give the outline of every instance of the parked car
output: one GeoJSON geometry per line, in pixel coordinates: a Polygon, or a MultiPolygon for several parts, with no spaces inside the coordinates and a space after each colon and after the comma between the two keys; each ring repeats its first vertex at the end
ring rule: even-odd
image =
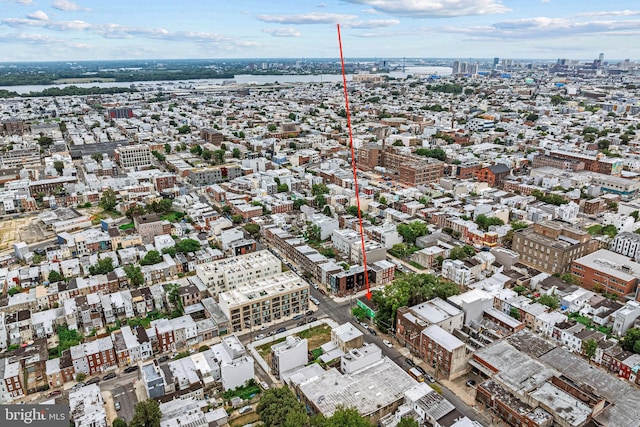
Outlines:
{"type": "Polygon", "coordinates": [[[312,283],[313,288],[317,290],[319,289],[319,286],[318,285],[314,283],[313,285],[312,283]]]}
{"type": "Polygon", "coordinates": [[[301,314],[297,314],[299,315],[296,315],[291,319],[295,321],[302,319],[301,318],[304,316],[301,314]]]}
{"type": "Polygon", "coordinates": [[[257,335],[254,339],[254,341],[257,341],[262,339],[266,337],[265,336],[264,334],[261,334],[257,335]]]}
{"type": "Polygon", "coordinates": [[[95,384],[99,383],[100,382],[100,378],[98,377],[94,377],[90,379],[86,382],[86,385],[95,384]]]}
{"type": "Polygon", "coordinates": [[[72,390],[75,390],[85,386],[86,384],[84,382],[80,382],[76,384],[72,387],[72,390]]]}
{"type": "Polygon", "coordinates": [[[270,388],[268,384],[264,381],[262,381],[261,380],[260,385],[264,390],[268,390],[270,388]]]}
{"type": "Polygon", "coordinates": [[[383,339],[383,344],[388,347],[391,348],[393,347],[392,343],[389,341],[385,339],[384,341],[383,339]]]}
{"type": "Polygon", "coordinates": [[[268,334],[268,336],[273,336],[276,332],[272,330],[272,332],[271,330],[268,334]]]}
{"type": "Polygon", "coordinates": [[[415,365],[415,364],[412,359],[408,358],[405,358],[405,361],[409,366],[414,367],[415,365]]]}
{"type": "Polygon", "coordinates": [[[306,324],[306,321],[304,320],[302,320],[298,322],[297,325],[298,327],[302,326],[306,324]]]}
{"type": "Polygon", "coordinates": [[[260,327],[260,331],[266,330],[268,327],[267,325],[263,325],[260,327]]]}
{"type": "Polygon", "coordinates": [[[252,406],[248,405],[239,409],[239,413],[242,414],[244,414],[253,411],[253,410],[252,406]]]}
{"type": "Polygon", "coordinates": [[[120,410],[121,407],[119,402],[118,401],[114,401],[114,406],[116,411],[120,410]]]}
{"type": "Polygon", "coordinates": [[[322,290],[324,289],[319,289],[319,292],[324,295],[326,295],[326,291],[322,290]]]}
{"type": "Polygon", "coordinates": [[[313,315],[314,311],[312,310],[308,310],[305,314],[307,315],[305,316],[309,316],[313,315]]]}
{"type": "Polygon", "coordinates": [[[165,356],[161,356],[158,360],[159,364],[160,363],[167,361],[169,358],[169,356],[167,355],[163,355],[165,356]]]}
{"type": "Polygon", "coordinates": [[[112,372],[113,373],[109,373],[102,378],[102,380],[109,380],[115,378],[116,378],[117,374],[112,372]]]}
{"type": "Polygon", "coordinates": [[[132,365],[134,366],[130,366],[125,369],[124,370],[125,373],[129,373],[137,371],[139,369],[138,365],[132,365]]]}
{"type": "Polygon", "coordinates": [[[62,394],[62,391],[60,390],[55,390],[48,393],[47,397],[53,397],[58,396],[62,394]]]}
{"type": "Polygon", "coordinates": [[[309,320],[309,322],[312,322],[317,321],[317,317],[313,316],[315,317],[311,317],[309,320]]]}
{"type": "Polygon", "coordinates": [[[281,327],[276,330],[277,335],[278,333],[282,333],[286,331],[287,330],[286,327],[281,327]]]}
{"type": "Polygon", "coordinates": [[[476,385],[476,381],[471,379],[467,381],[466,381],[465,385],[469,387],[472,387],[476,385]]]}
{"type": "Polygon", "coordinates": [[[418,371],[424,375],[427,375],[426,371],[421,367],[416,365],[415,367],[418,371]]]}
{"type": "Polygon", "coordinates": [[[372,328],[367,328],[370,333],[375,336],[377,336],[377,332],[372,328]]]}

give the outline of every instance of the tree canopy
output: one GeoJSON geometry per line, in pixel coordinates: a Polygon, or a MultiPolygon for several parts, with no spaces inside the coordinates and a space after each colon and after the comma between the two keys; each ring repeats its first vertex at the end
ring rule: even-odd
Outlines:
{"type": "Polygon", "coordinates": [[[490,226],[496,225],[499,226],[504,225],[504,221],[499,218],[495,217],[488,217],[483,214],[481,214],[477,216],[475,221],[482,230],[488,230],[490,226]]]}
{"type": "Polygon", "coordinates": [[[413,245],[418,237],[428,234],[428,229],[427,224],[421,221],[414,221],[408,224],[400,224],[397,226],[397,230],[407,244],[413,245]]]}
{"type": "Polygon", "coordinates": [[[630,328],[625,334],[624,338],[620,342],[623,349],[627,351],[631,351],[637,354],[640,354],[640,328],[630,328]]]}
{"type": "Polygon", "coordinates": [[[128,427],[160,427],[160,422],[162,415],[160,411],[158,402],[149,398],[148,400],[140,402],[135,405],[135,410],[134,415],[128,427]]]}
{"type": "Polygon", "coordinates": [[[117,204],[116,193],[111,189],[106,189],[103,193],[99,203],[100,207],[106,211],[110,211],[114,209],[117,204]]]}
{"type": "Polygon", "coordinates": [[[280,387],[278,388],[272,388],[264,392],[257,407],[257,412],[264,424],[271,427],[307,427],[311,424],[305,408],[297,399],[293,392],[287,387],[280,387]]]}
{"type": "Polygon", "coordinates": [[[459,293],[459,289],[454,283],[442,280],[436,276],[428,274],[412,274],[410,275],[403,275],[398,278],[391,284],[381,290],[373,292],[373,301],[378,305],[379,309],[375,319],[378,326],[385,331],[395,324],[397,309],[404,306],[410,306],[418,304],[436,297],[444,299],[459,293]]]}
{"type": "Polygon", "coordinates": [[[145,255],[140,261],[140,265],[152,265],[160,263],[163,259],[159,252],[156,250],[149,250],[145,255]]]}
{"type": "Polygon", "coordinates": [[[91,275],[106,274],[114,270],[113,261],[111,258],[107,257],[106,258],[100,259],[97,264],[89,267],[89,274],[91,275]]]}

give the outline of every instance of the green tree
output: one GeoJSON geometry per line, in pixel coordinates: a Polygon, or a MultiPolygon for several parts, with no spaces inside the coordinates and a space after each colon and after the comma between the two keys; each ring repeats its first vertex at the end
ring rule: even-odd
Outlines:
{"type": "Polygon", "coordinates": [[[327,200],[325,196],[321,194],[315,197],[315,201],[316,207],[323,207],[327,204],[327,200]]]}
{"type": "Polygon", "coordinates": [[[513,307],[510,310],[509,315],[513,318],[517,320],[520,320],[521,314],[520,316],[520,312],[517,308],[513,307]]]}
{"type": "Polygon", "coordinates": [[[427,224],[421,221],[414,221],[408,224],[398,224],[397,229],[398,233],[402,236],[405,242],[410,245],[414,244],[417,238],[428,234],[428,229],[427,224]]]}
{"type": "Polygon", "coordinates": [[[350,215],[357,217],[358,215],[358,210],[357,206],[355,206],[351,205],[346,208],[346,212],[350,215]]]}
{"type": "Polygon", "coordinates": [[[170,144],[166,143],[164,145],[164,149],[166,154],[170,154],[172,150],[172,148],[170,144]]]}
{"type": "Polygon", "coordinates": [[[196,155],[203,155],[203,150],[201,146],[199,145],[195,145],[190,148],[190,153],[196,155]]]}
{"type": "Polygon", "coordinates": [[[362,307],[358,306],[355,307],[351,309],[352,315],[360,321],[361,321],[367,318],[367,313],[362,307]]]}
{"type": "Polygon", "coordinates": [[[191,133],[191,127],[187,125],[183,125],[177,129],[179,134],[186,134],[191,133]]]}
{"type": "Polygon", "coordinates": [[[301,199],[299,198],[295,200],[294,201],[294,206],[293,206],[295,210],[299,210],[303,205],[307,205],[307,201],[305,199],[301,199]]]}
{"type": "Polygon", "coordinates": [[[137,288],[143,285],[144,281],[144,277],[140,267],[133,265],[125,265],[123,268],[126,275],[130,283],[133,287],[137,288]]]}
{"type": "Polygon", "coordinates": [[[595,356],[598,346],[597,342],[592,338],[582,342],[582,351],[584,355],[588,358],[589,362],[590,362],[593,357],[595,356]]]}
{"type": "Polygon", "coordinates": [[[272,388],[264,392],[261,398],[256,410],[265,426],[274,427],[309,427],[309,419],[305,407],[297,399],[295,395],[287,386],[284,387],[272,388]]]}
{"type": "Polygon", "coordinates": [[[145,255],[140,261],[140,265],[152,265],[160,263],[163,259],[159,252],[156,250],[149,250],[145,255]]]}
{"type": "Polygon", "coordinates": [[[243,218],[242,215],[238,214],[237,215],[233,215],[232,214],[231,219],[234,224],[239,224],[243,222],[243,218]]]}
{"type": "Polygon", "coordinates": [[[409,249],[406,244],[400,243],[396,244],[395,243],[389,251],[390,254],[397,257],[398,258],[404,258],[408,256],[409,254],[409,249]]]}
{"type": "Polygon", "coordinates": [[[175,246],[177,252],[185,253],[194,252],[198,251],[201,247],[200,242],[194,239],[183,239],[178,242],[175,246]]]}
{"type": "Polygon", "coordinates": [[[360,415],[356,409],[352,408],[338,407],[338,408],[331,417],[325,419],[321,427],[373,427],[369,420],[360,415]]]}
{"type": "Polygon", "coordinates": [[[216,150],[214,150],[213,155],[214,159],[216,162],[216,163],[220,164],[224,163],[224,157],[226,153],[226,150],[220,149],[216,150]]]}
{"type": "Polygon", "coordinates": [[[145,211],[144,207],[143,207],[139,205],[134,205],[127,209],[125,213],[125,216],[130,219],[133,220],[134,217],[144,215],[145,211]]]}
{"type": "Polygon", "coordinates": [[[515,221],[511,222],[511,226],[514,231],[516,231],[527,228],[528,226],[527,222],[515,220],[517,221],[515,221]]]}
{"type": "Polygon", "coordinates": [[[103,154],[98,152],[99,153],[93,153],[91,156],[91,158],[97,162],[101,162],[103,159],[103,154]]]}
{"type": "Polygon", "coordinates": [[[332,212],[330,206],[328,205],[326,205],[323,210],[323,214],[327,216],[332,216],[332,212]]]}
{"type": "Polygon", "coordinates": [[[380,196],[379,199],[379,203],[383,205],[387,205],[387,200],[384,196],[380,196]]]}
{"type": "Polygon", "coordinates": [[[277,191],[278,193],[287,192],[289,191],[289,188],[287,184],[285,183],[281,184],[278,184],[277,187],[277,191]]]}
{"type": "Polygon", "coordinates": [[[62,173],[64,169],[64,163],[65,162],[56,160],[53,164],[54,168],[58,174],[58,175],[62,175],[62,173]]]}
{"type": "Polygon", "coordinates": [[[398,422],[397,427],[419,427],[419,424],[415,419],[406,417],[401,419],[399,423],[398,422]]]}
{"type": "Polygon", "coordinates": [[[182,301],[179,295],[180,285],[173,283],[164,286],[167,293],[167,300],[174,308],[182,313],[183,312],[182,301]]]}
{"type": "Polygon", "coordinates": [[[495,217],[488,217],[483,214],[481,214],[477,216],[475,221],[482,230],[488,230],[490,226],[496,225],[499,226],[504,225],[504,221],[499,218],[495,217]]]}
{"type": "Polygon", "coordinates": [[[623,338],[620,342],[622,348],[627,351],[631,351],[635,353],[640,354],[640,328],[635,328],[635,327],[627,330],[623,338]]]}
{"type": "Polygon", "coordinates": [[[244,226],[244,230],[248,232],[252,237],[256,238],[260,236],[260,232],[261,228],[260,225],[253,223],[249,223],[244,226]]]}
{"type": "Polygon", "coordinates": [[[115,418],[112,424],[112,427],[128,427],[126,422],[124,419],[120,418],[115,418]]]}
{"type": "Polygon", "coordinates": [[[321,229],[319,225],[313,224],[314,225],[310,225],[307,229],[307,235],[310,240],[319,241],[321,241],[321,229]]]}
{"type": "Polygon", "coordinates": [[[99,204],[102,209],[106,211],[112,211],[115,207],[117,205],[117,201],[115,192],[111,189],[106,189],[102,194],[99,204]]]}
{"type": "Polygon", "coordinates": [[[51,270],[48,276],[48,281],[51,283],[59,282],[63,280],[64,280],[64,278],[61,274],[54,270],[51,270]]]}
{"type": "Polygon", "coordinates": [[[241,150],[238,148],[233,148],[232,153],[232,157],[238,159],[240,158],[241,154],[241,150]]]}
{"type": "Polygon", "coordinates": [[[538,302],[552,309],[557,309],[559,306],[559,302],[558,298],[552,295],[546,294],[539,296],[538,302]]]}
{"type": "Polygon", "coordinates": [[[162,415],[160,411],[158,402],[149,398],[148,400],[140,402],[135,405],[135,410],[134,415],[128,427],[160,427],[160,422],[162,415]]]}
{"type": "Polygon", "coordinates": [[[450,252],[449,258],[454,260],[463,259],[473,256],[476,253],[474,248],[468,244],[463,246],[458,246],[451,249],[450,252]]]}
{"type": "Polygon", "coordinates": [[[277,126],[274,124],[269,124],[267,128],[269,132],[275,132],[277,130],[277,126]]]}
{"type": "Polygon", "coordinates": [[[99,260],[97,264],[89,267],[89,274],[92,275],[106,274],[114,270],[113,261],[111,257],[106,257],[99,260]]]}
{"type": "Polygon", "coordinates": [[[326,184],[322,183],[320,184],[313,184],[312,187],[311,192],[313,196],[316,196],[330,193],[330,191],[326,184]]]}
{"type": "Polygon", "coordinates": [[[81,382],[85,380],[86,378],[86,374],[81,372],[78,372],[75,377],[76,382],[81,382]]]}

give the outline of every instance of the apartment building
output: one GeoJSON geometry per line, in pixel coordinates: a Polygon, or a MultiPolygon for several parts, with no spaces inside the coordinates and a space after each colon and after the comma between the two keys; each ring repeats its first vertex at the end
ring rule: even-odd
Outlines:
{"type": "Polygon", "coordinates": [[[438,378],[443,377],[449,379],[455,378],[463,374],[467,369],[467,363],[470,358],[471,352],[461,340],[437,325],[432,325],[421,331],[420,348],[420,357],[430,366],[434,368],[438,378]]]}
{"type": "Polygon", "coordinates": [[[632,232],[621,232],[614,237],[609,246],[610,250],[626,257],[638,260],[640,259],[640,234],[632,232]]]}
{"type": "Polygon", "coordinates": [[[292,271],[282,273],[268,276],[253,281],[238,285],[228,291],[219,293],[219,305],[223,313],[230,319],[231,329],[234,332],[247,328],[254,328],[265,323],[285,318],[308,311],[309,284],[292,271]]]}
{"type": "Polygon", "coordinates": [[[585,231],[574,228],[560,221],[545,221],[528,228],[514,232],[512,246],[513,251],[520,254],[520,262],[550,274],[568,272],[572,261],[597,250],[599,243],[595,240],[585,231]]]}
{"type": "Polygon", "coordinates": [[[573,261],[571,265],[571,273],[577,277],[582,287],[599,292],[604,292],[617,295],[619,299],[624,299],[628,295],[635,295],[637,285],[640,274],[640,263],[635,262],[624,256],[604,249],[601,249],[597,251],[573,261]]]}
{"type": "Polygon", "coordinates": [[[197,186],[201,186],[215,184],[228,180],[234,179],[242,176],[242,169],[239,165],[231,164],[221,165],[202,168],[195,168],[190,170],[189,175],[189,179],[192,185],[197,186]]]}
{"type": "Polygon", "coordinates": [[[139,169],[151,166],[151,153],[148,145],[144,144],[139,144],[135,145],[117,146],[114,151],[114,157],[116,162],[121,168],[128,169],[139,169]]]}
{"type": "Polygon", "coordinates": [[[26,390],[24,382],[25,375],[24,374],[20,362],[14,361],[10,361],[9,358],[0,359],[0,403],[9,403],[26,395],[26,390]]]}
{"type": "Polygon", "coordinates": [[[416,161],[400,164],[398,169],[399,175],[399,181],[414,186],[423,185],[435,182],[444,176],[444,163],[434,159],[421,159],[420,161],[416,161]]]}
{"type": "Polygon", "coordinates": [[[239,285],[277,274],[282,271],[282,266],[280,261],[277,257],[266,250],[256,252],[225,259],[216,260],[206,264],[197,265],[195,268],[197,275],[209,289],[214,296],[226,291],[235,289],[239,285]]]}

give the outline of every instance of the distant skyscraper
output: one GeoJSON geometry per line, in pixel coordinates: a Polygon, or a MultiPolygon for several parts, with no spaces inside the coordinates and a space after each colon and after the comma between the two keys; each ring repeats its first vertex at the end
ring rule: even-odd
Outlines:
{"type": "Polygon", "coordinates": [[[461,64],[460,61],[454,61],[453,64],[452,69],[452,73],[454,74],[458,74],[461,72],[460,67],[461,64]]]}
{"type": "Polygon", "coordinates": [[[604,58],[604,53],[600,53],[599,55],[599,59],[598,57],[600,64],[603,64],[604,58]]]}
{"type": "Polygon", "coordinates": [[[494,57],[493,62],[493,66],[494,70],[498,66],[500,61],[499,57],[494,57]]]}

